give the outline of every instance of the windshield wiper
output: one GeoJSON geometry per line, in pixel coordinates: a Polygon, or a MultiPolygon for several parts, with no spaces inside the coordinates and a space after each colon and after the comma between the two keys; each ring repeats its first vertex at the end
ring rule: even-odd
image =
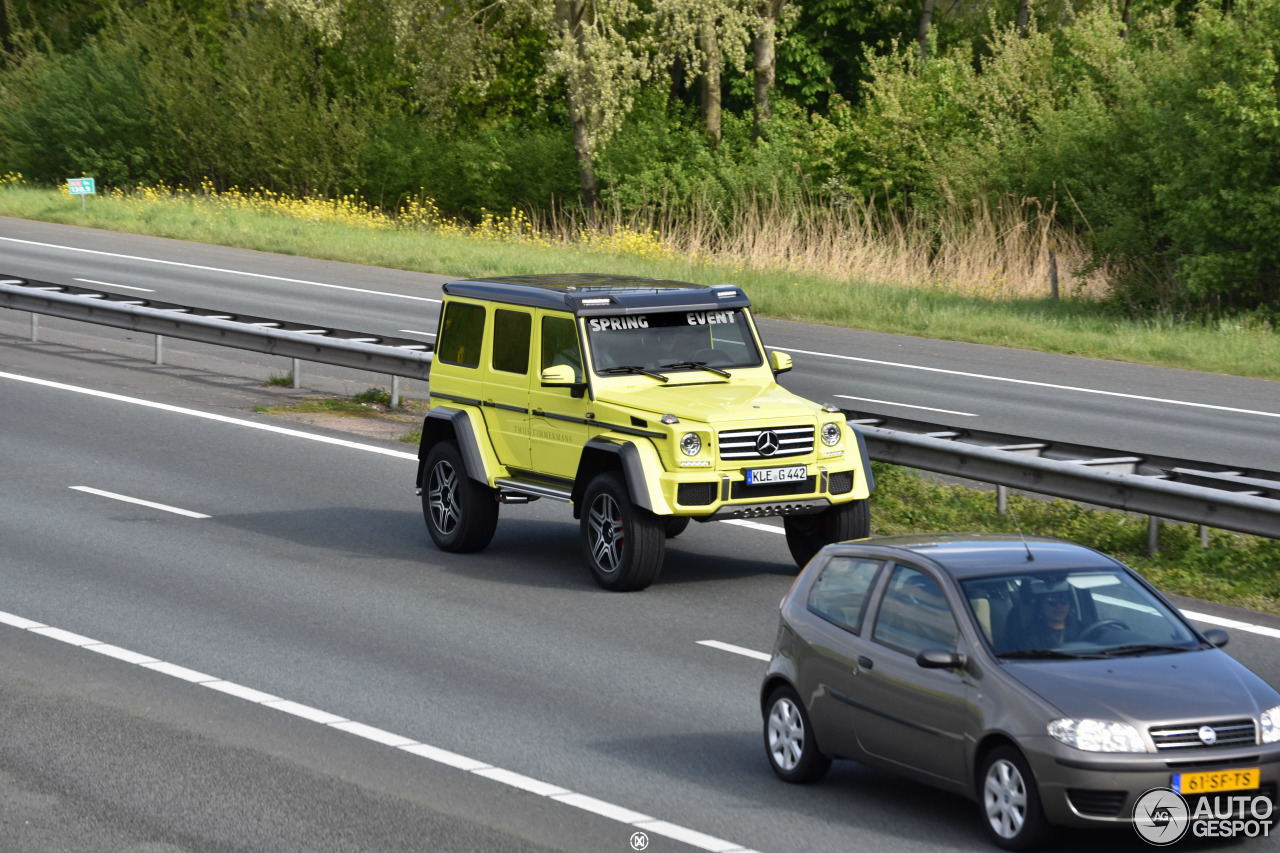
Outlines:
{"type": "Polygon", "coordinates": [[[699,361],[682,361],[673,363],[660,365],[663,369],[686,368],[697,368],[709,371],[724,377],[731,377],[731,373],[723,369],[709,365],[705,362],[699,361]]]}
{"type": "Polygon", "coordinates": [[[1144,654],[1150,652],[1182,652],[1193,650],[1185,645],[1161,644],[1129,644],[1101,650],[1100,654],[1110,657],[1144,654]]]}
{"type": "Polygon", "coordinates": [[[995,656],[1002,659],[1096,659],[1103,656],[1096,654],[1081,654],[1049,649],[1033,649],[1029,650],[1015,650],[999,653],[995,656]]]}
{"type": "Polygon", "coordinates": [[[602,374],[643,374],[659,380],[665,383],[670,381],[669,377],[640,365],[625,365],[597,370],[602,374]]]}

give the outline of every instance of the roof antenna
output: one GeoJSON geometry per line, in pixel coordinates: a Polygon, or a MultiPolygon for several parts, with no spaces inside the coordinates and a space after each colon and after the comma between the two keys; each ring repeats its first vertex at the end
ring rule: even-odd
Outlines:
{"type": "Polygon", "coordinates": [[[1012,502],[1006,502],[1006,506],[1015,523],[1015,527],[1021,540],[1027,555],[1027,562],[1033,562],[1035,558],[1033,555],[1021,528],[1020,522],[1014,509],[1012,502]]]}

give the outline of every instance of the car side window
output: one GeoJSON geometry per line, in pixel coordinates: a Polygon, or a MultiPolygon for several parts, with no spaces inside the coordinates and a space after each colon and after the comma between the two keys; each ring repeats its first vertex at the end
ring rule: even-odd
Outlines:
{"type": "Polygon", "coordinates": [[[835,556],[830,559],[821,571],[811,590],[808,601],[809,610],[828,621],[855,633],[859,632],[868,597],[882,562],[862,558],[835,556]]]}
{"type": "Polygon", "coordinates": [[[540,371],[555,365],[568,365],[574,368],[575,381],[583,382],[582,358],[574,320],[569,317],[545,316],[542,320],[540,371]]]}
{"type": "Polygon", "coordinates": [[[518,374],[527,374],[528,370],[532,322],[531,314],[525,312],[502,309],[496,309],[494,320],[494,335],[492,359],[492,366],[494,370],[518,374]]]}
{"type": "Polygon", "coordinates": [[[435,357],[446,363],[475,368],[479,366],[485,323],[485,307],[478,305],[451,301],[446,307],[441,324],[435,357]]]}
{"type": "Polygon", "coordinates": [[[877,641],[913,656],[928,648],[952,651],[956,649],[958,630],[954,616],[937,581],[923,572],[907,566],[895,566],[878,611],[872,636],[877,641]]]}

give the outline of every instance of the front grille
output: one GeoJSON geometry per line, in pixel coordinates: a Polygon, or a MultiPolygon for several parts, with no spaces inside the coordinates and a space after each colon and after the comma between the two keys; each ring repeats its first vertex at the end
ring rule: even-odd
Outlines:
{"type": "Polygon", "coordinates": [[[1067,795],[1073,808],[1080,814],[1101,817],[1112,817],[1120,814],[1126,800],[1127,795],[1125,791],[1105,791],[1081,789],[1067,789],[1067,795]]]}
{"type": "Polygon", "coordinates": [[[718,433],[718,447],[720,458],[727,460],[745,460],[774,459],[810,454],[814,448],[815,427],[811,426],[785,426],[722,431],[718,433]],[[774,447],[773,452],[765,452],[774,447]]]}
{"type": "Polygon", "coordinates": [[[793,495],[812,494],[815,490],[816,477],[810,476],[802,480],[760,485],[747,485],[744,480],[732,483],[730,492],[732,500],[745,500],[793,495]]]}
{"type": "Polygon", "coordinates": [[[851,491],[853,487],[854,476],[852,471],[832,473],[829,478],[829,493],[833,495],[845,494],[851,491]]]}
{"type": "Polygon", "coordinates": [[[1152,727],[1149,732],[1158,750],[1168,750],[1198,748],[1222,748],[1256,744],[1256,733],[1253,719],[1239,719],[1228,721],[1199,724],[1195,723],[1152,727]],[[1212,743],[1207,743],[1200,735],[1201,729],[1207,728],[1213,731],[1212,743]]]}
{"type": "Polygon", "coordinates": [[[703,506],[711,504],[715,501],[718,485],[714,482],[699,482],[697,483],[679,483],[677,489],[677,503],[686,506],[703,506]]]}

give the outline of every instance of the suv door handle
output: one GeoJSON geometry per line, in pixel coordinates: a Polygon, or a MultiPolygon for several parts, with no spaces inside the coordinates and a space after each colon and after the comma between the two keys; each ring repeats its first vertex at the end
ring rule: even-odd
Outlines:
{"type": "Polygon", "coordinates": [[[873,661],[869,658],[861,654],[858,658],[858,664],[860,668],[869,670],[873,669],[874,665],[873,661]]]}

